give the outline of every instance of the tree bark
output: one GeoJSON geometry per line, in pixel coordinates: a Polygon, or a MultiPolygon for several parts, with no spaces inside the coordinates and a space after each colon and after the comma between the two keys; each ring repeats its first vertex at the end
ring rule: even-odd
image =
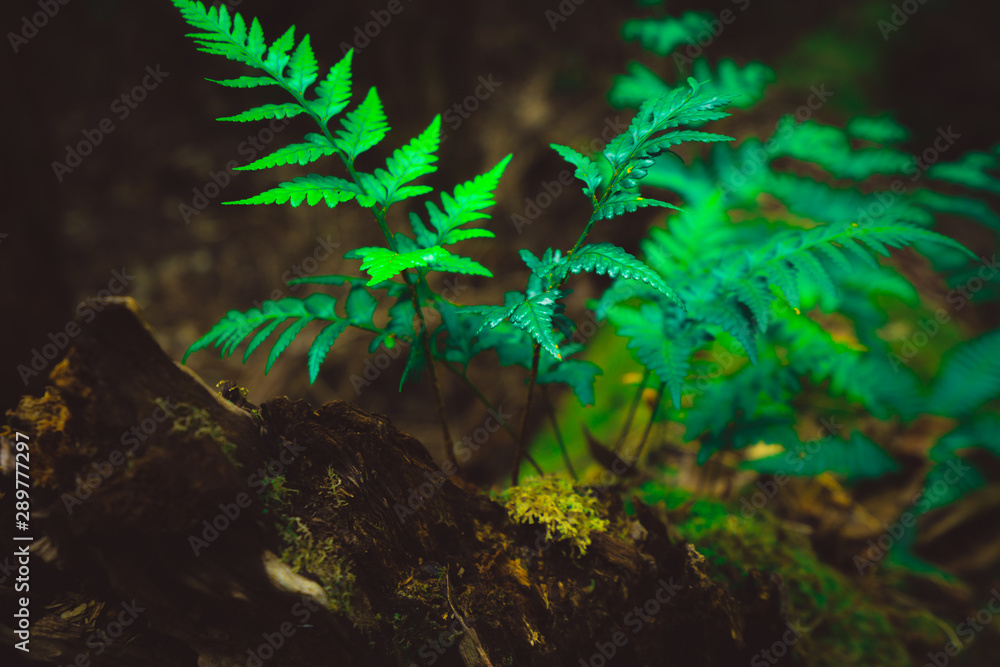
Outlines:
{"type": "Polygon", "coordinates": [[[223,397],[161,350],[133,300],[106,299],[53,372],[44,397],[23,396],[3,434],[4,497],[1,535],[31,536],[30,592],[17,592],[10,560],[0,574],[0,595],[8,606],[30,596],[30,654],[13,647],[21,641],[8,613],[0,623],[5,650],[23,659],[57,665],[425,665],[466,666],[605,664],[612,657],[628,665],[729,665],[746,662],[785,633],[780,578],[751,573],[728,592],[707,577],[704,559],[692,545],[672,542],[658,512],[637,502],[637,517],[627,517],[617,493],[594,489],[611,521],[608,532],[596,533],[585,556],[574,555],[563,541],[547,542],[538,527],[513,523],[502,506],[433,460],[420,443],[382,418],[338,400],[315,409],[303,401],[277,397],[256,408],[230,386],[223,397]],[[26,531],[16,530],[13,496],[17,433],[29,437],[32,516],[26,531]]]}

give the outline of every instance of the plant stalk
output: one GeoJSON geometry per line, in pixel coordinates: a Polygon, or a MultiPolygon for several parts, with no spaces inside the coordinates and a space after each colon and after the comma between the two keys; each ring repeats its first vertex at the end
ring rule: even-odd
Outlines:
{"type": "Polygon", "coordinates": [[[649,419],[638,447],[633,460],[637,463],[639,460],[655,419],[659,411],[666,383],[662,381],[657,393],[656,400],[649,419]]]}
{"type": "Polygon", "coordinates": [[[524,410],[520,432],[517,443],[514,463],[511,476],[511,485],[515,487],[518,483],[521,460],[524,454],[527,425],[533,394],[539,367],[541,347],[539,343],[535,343],[533,347],[533,356],[532,365],[526,397],[524,410]]]}
{"type": "Polygon", "coordinates": [[[647,368],[632,400],[626,420],[623,425],[623,427],[618,439],[615,444],[613,451],[618,453],[627,435],[631,428],[641,396],[650,375],[650,370],[647,368]]]}
{"type": "Polygon", "coordinates": [[[564,441],[560,431],[554,408],[550,398],[547,386],[543,385],[541,389],[546,406],[549,419],[566,467],[574,480],[577,481],[578,477],[576,473],[564,441]]]}
{"type": "MultiPolygon", "coordinates": [[[[445,367],[460,378],[475,394],[479,400],[487,409],[495,414],[499,414],[498,410],[485,396],[474,383],[470,380],[466,374],[456,368],[446,361],[442,361],[445,367]]],[[[515,444],[519,435],[512,429],[507,421],[503,420],[499,420],[500,424],[511,436],[515,444]]],[[[525,452],[525,458],[534,468],[539,475],[543,475],[544,472],[536,461],[532,457],[529,452],[525,452]]]]}

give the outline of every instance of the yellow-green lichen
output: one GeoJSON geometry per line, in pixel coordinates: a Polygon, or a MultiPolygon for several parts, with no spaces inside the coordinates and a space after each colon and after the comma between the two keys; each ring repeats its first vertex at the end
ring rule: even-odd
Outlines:
{"type": "Polygon", "coordinates": [[[600,504],[596,498],[578,493],[567,479],[556,477],[530,478],[503,492],[501,498],[511,517],[517,522],[542,524],[546,529],[546,538],[550,540],[566,539],[584,555],[591,542],[591,533],[595,531],[607,531],[609,520],[602,516],[600,504]]]}

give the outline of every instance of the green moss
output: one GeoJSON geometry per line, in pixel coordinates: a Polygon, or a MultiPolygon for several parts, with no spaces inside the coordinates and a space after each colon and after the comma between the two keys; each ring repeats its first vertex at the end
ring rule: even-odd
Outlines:
{"type": "Polygon", "coordinates": [[[590,534],[594,531],[607,531],[609,520],[600,515],[600,504],[596,498],[578,493],[567,479],[557,477],[529,478],[518,486],[507,489],[501,495],[502,500],[512,518],[519,523],[536,523],[545,526],[547,540],[569,540],[582,556],[591,542],[590,534]]]}
{"type": "Polygon", "coordinates": [[[818,559],[807,536],[790,528],[763,509],[747,519],[736,506],[709,499],[694,499],[689,492],[648,482],[636,491],[640,499],[649,504],[664,503],[668,510],[685,509],[670,524],[679,537],[694,544],[708,561],[712,578],[724,585],[730,584],[732,573],[753,569],[781,574],[788,589],[788,619],[806,631],[793,650],[802,664],[811,667],[830,667],[851,664],[892,667],[909,663],[907,642],[943,644],[948,638],[942,629],[946,624],[924,610],[902,613],[887,604],[879,604],[875,599],[885,592],[872,588],[877,582],[849,577],[818,559]]]}
{"type": "Polygon", "coordinates": [[[174,420],[170,432],[184,433],[196,438],[208,437],[218,444],[220,448],[232,464],[237,467],[242,466],[234,457],[236,445],[227,439],[222,428],[212,420],[207,411],[188,403],[169,404],[166,399],[158,398],[155,403],[162,409],[173,414],[174,420]]]}
{"type": "Polygon", "coordinates": [[[330,602],[330,609],[346,614],[350,613],[350,600],[354,588],[355,576],[346,566],[346,556],[338,553],[333,537],[324,541],[317,541],[307,526],[297,516],[289,519],[281,532],[287,546],[280,558],[295,572],[307,571],[318,578],[330,602]]]}
{"type": "Polygon", "coordinates": [[[346,491],[343,487],[342,480],[331,465],[327,471],[328,487],[323,490],[334,498],[333,504],[337,507],[341,507],[347,504],[343,497],[348,495],[346,491]]]}

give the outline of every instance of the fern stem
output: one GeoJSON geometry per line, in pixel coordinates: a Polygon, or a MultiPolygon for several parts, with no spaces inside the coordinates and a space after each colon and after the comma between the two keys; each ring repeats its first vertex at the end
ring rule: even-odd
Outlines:
{"type": "MultiPolygon", "coordinates": [[[[431,348],[427,325],[418,296],[418,288],[410,281],[410,274],[407,270],[403,275],[410,293],[412,303],[420,321],[420,328],[418,335],[423,348],[429,371],[432,389],[439,418],[441,422],[444,443],[447,459],[458,469],[458,464],[454,450],[454,444],[449,430],[445,408],[436,371],[435,361],[431,348]]],[[[418,274],[418,281],[421,279],[418,274]]]]}
{"type": "MultiPolygon", "coordinates": [[[[473,392],[484,406],[495,414],[499,414],[498,410],[472,381],[468,377],[465,373],[457,369],[451,364],[446,361],[442,361],[443,365],[449,370],[460,378],[473,392]]],[[[539,475],[544,475],[544,472],[529,452],[525,452],[525,458],[533,467],[539,475]]],[[[503,420],[498,420],[503,428],[509,433],[515,443],[518,437],[517,433],[513,430],[507,421],[503,420]]]]}
{"type": "MultiPolygon", "coordinates": [[[[418,287],[422,278],[418,273],[416,286],[411,279],[411,270],[403,271],[403,277],[411,297],[412,302],[421,324],[418,334],[428,365],[432,389],[439,418],[441,422],[443,438],[447,459],[458,468],[453,441],[449,430],[445,408],[436,371],[435,362],[431,349],[426,322],[418,296],[418,287]]],[[[389,249],[396,253],[396,243],[387,225],[385,208],[377,204],[371,209],[389,249]]],[[[319,126],[331,145],[335,144],[333,136],[326,124],[322,122],[317,114],[306,102],[303,96],[286,87],[299,104],[319,126]]],[[[362,186],[362,182],[351,160],[338,150],[337,153],[352,179],[358,186],[362,186]]]]}
{"type": "Polygon", "coordinates": [[[639,384],[630,406],[627,418],[623,425],[622,430],[614,446],[613,451],[618,453],[632,425],[642,393],[645,387],[651,373],[647,367],[644,372],[642,379],[639,384]]]}
{"type": "Polygon", "coordinates": [[[656,401],[645,429],[637,450],[633,459],[634,462],[638,462],[650,432],[656,416],[658,413],[666,385],[665,381],[661,383],[657,393],[656,401]]]}
{"type": "Polygon", "coordinates": [[[528,418],[539,368],[541,345],[536,342],[533,346],[533,356],[532,365],[526,397],[524,410],[520,432],[517,443],[514,462],[511,477],[511,486],[517,486],[518,482],[520,465],[524,452],[528,418]]]}
{"type": "Polygon", "coordinates": [[[542,385],[541,389],[550,422],[565,464],[574,481],[579,480],[573,465],[560,430],[553,405],[551,401],[547,386],[542,385]]]}
{"type": "MultiPolygon", "coordinates": [[[[595,220],[591,218],[586,225],[583,231],[573,247],[567,254],[567,259],[571,258],[579,249],[583,244],[586,238],[589,234],[594,224],[595,220]]],[[[595,203],[595,211],[597,205],[595,203]]],[[[565,282],[565,277],[562,282],[565,282]]],[[[559,286],[560,288],[562,283],[561,282],[559,286]]]]}

